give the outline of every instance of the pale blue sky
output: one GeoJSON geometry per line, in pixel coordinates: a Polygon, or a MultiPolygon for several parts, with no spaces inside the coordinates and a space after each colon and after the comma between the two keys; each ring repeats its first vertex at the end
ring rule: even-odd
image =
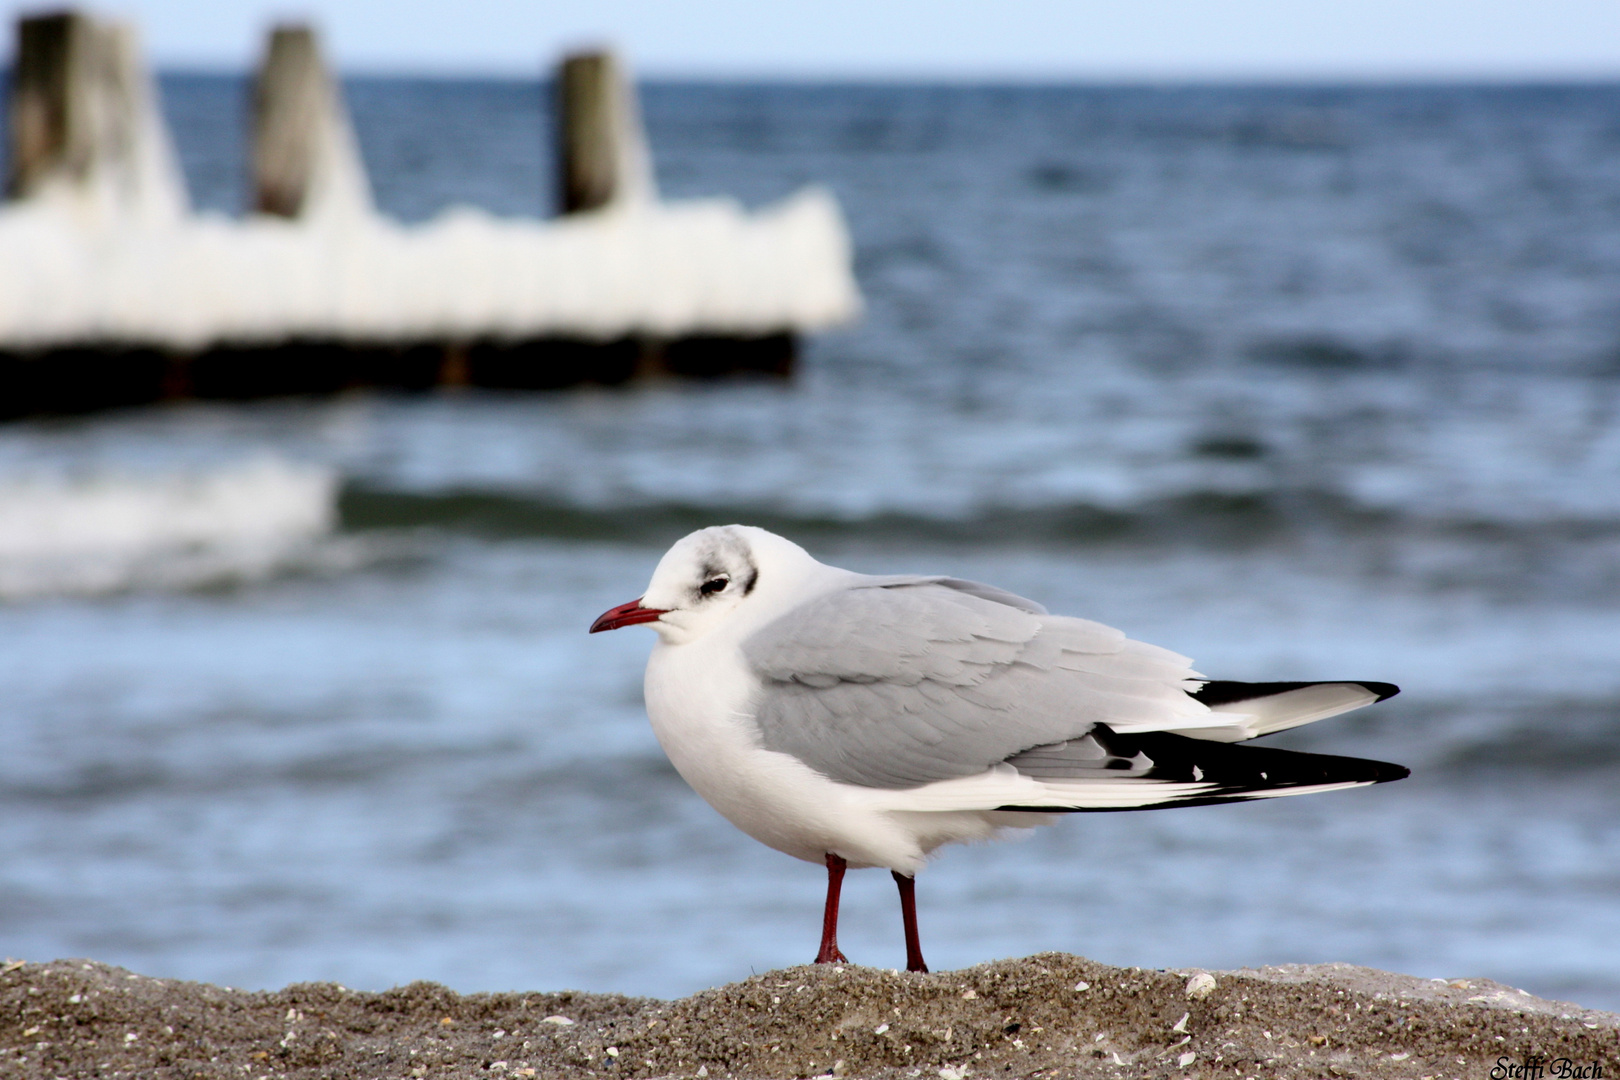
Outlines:
{"type": "MultiPolygon", "coordinates": [[[[600,0],[591,4],[484,0],[117,0],[95,10],[134,18],[142,27],[148,54],[160,66],[248,67],[265,27],[277,18],[311,17],[322,27],[330,50],[346,70],[530,74],[566,46],[602,40],[620,45],[643,75],[985,79],[1145,79],[1620,78],[1620,0],[922,0],[600,0]]],[[[9,16],[40,6],[1,0],[9,16]]]]}

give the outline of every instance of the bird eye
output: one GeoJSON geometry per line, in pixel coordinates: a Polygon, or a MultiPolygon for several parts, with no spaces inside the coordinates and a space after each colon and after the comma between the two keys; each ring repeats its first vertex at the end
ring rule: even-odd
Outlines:
{"type": "Polygon", "coordinates": [[[724,591],[729,583],[729,579],[725,577],[717,577],[707,581],[700,586],[700,594],[704,596],[708,596],[724,591]]]}

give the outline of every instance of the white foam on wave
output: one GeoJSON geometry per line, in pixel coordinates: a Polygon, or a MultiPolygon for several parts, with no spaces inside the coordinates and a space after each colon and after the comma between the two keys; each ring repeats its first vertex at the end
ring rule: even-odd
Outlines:
{"type": "Polygon", "coordinates": [[[39,475],[0,478],[0,601],[48,596],[98,594],[140,588],[187,588],[232,581],[260,579],[315,557],[318,546],[335,529],[338,480],[334,470],[262,458],[211,469],[145,475],[107,472],[71,476],[39,475]]]}

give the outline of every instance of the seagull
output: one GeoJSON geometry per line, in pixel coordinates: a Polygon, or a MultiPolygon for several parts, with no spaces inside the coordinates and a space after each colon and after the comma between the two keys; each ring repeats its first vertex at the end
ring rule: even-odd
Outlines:
{"type": "Polygon", "coordinates": [[[677,771],[706,801],[743,832],[778,851],[827,867],[828,882],[818,963],[848,962],[837,945],[838,901],[846,869],[888,867],[899,889],[909,971],[925,972],[915,909],[915,875],[940,845],[991,839],[1004,831],[1052,824],[1061,813],[1193,806],[1328,791],[1396,780],[1409,775],[1402,765],[1236,744],[1384,700],[1399,691],[1389,683],[1361,681],[1249,683],[1206,679],[1182,656],[1087,619],[1049,614],[1040,604],[987,584],[936,575],[866,575],[822,564],[797,544],[761,528],[730,524],[702,529],[679,540],[661,559],[643,596],[602,613],[590,633],[645,623],[659,634],[645,672],[645,704],[655,734],[677,771]]]}

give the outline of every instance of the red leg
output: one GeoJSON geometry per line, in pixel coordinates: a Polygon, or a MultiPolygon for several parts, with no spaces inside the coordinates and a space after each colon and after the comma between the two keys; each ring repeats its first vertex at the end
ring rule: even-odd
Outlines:
{"type": "Polygon", "coordinates": [[[919,937],[915,904],[915,878],[902,875],[896,871],[891,871],[899,889],[904,927],[907,955],[907,972],[927,972],[928,968],[922,956],[919,937]]]}
{"type": "Polygon", "coordinates": [[[847,959],[838,948],[836,939],[841,886],[847,864],[843,858],[831,853],[826,853],[825,860],[828,872],[828,880],[821,945],[815,963],[848,963],[847,959]]]}

